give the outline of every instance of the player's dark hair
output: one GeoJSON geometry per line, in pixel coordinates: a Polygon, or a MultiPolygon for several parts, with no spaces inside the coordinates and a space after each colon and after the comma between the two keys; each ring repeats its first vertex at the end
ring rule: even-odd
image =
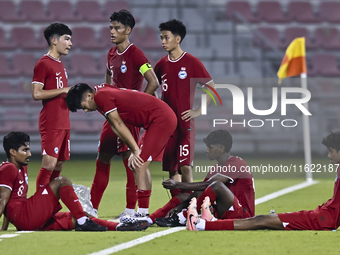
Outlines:
{"type": "Polygon", "coordinates": [[[169,31],[176,36],[180,36],[181,38],[181,43],[185,37],[186,33],[186,28],[184,24],[182,22],[175,19],[173,19],[166,22],[160,24],[159,27],[160,31],[169,31]]]}
{"type": "Polygon", "coordinates": [[[226,130],[217,130],[212,132],[207,136],[207,137],[203,139],[204,142],[207,146],[212,145],[217,145],[217,144],[221,145],[225,147],[225,152],[230,152],[232,146],[233,140],[231,134],[226,130]]]}
{"type": "Polygon", "coordinates": [[[131,28],[131,30],[134,28],[135,24],[135,20],[132,14],[128,11],[124,9],[121,10],[117,12],[114,12],[110,17],[110,22],[116,21],[119,22],[125,26],[127,26],[131,28]]]}
{"type": "Polygon", "coordinates": [[[44,31],[44,36],[49,46],[51,45],[51,40],[55,37],[59,39],[60,37],[61,36],[66,34],[71,36],[72,34],[72,32],[69,27],[62,23],[51,23],[44,31]]]}
{"type": "Polygon", "coordinates": [[[93,92],[93,89],[87,84],[83,83],[79,83],[75,85],[69,90],[67,95],[65,99],[67,104],[68,109],[72,112],[76,112],[78,110],[76,109],[81,109],[81,103],[85,93],[89,92],[93,92]]]}
{"type": "Polygon", "coordinates": [[[10,133],[3,137],[3,147],[5,151],[6,155],[9,160],[10,156],[10,149],[13,149],[17,151],[21,146],[26,145],[27,141],[29,144],[30,140],[30,136],[27,134],[23,132],[10,132],[10,133]]]}
{"type": "Polygon", "coordinates": [[[323,138],[322,143],[324,145],[329,149],[330,148],[332,148],[336,150],[337,152],[340,151],[340,131],[336,131],[338,132],[329,132],[331,133],[327,136],[323,138]]]}

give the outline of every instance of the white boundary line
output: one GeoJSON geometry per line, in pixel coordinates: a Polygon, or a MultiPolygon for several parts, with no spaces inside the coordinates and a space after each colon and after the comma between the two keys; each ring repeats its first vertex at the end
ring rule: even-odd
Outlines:
{"type": "MultiPolygon", "coordinates": [[[[120,251],[127,249],[132,247],[149,241],[162,236],[176,232],[186,229],[186,227],[176,227],[170,229],[158,232],[127,242],[117,245],[111,247],[100,251],[89,254],[90,255],[107,255],[120,251]]],[[[255,205],[263,203],[278,197],[295,191],[315,184],[319,182],[317,181],[308,181],[301,183],[278,191],[267,195],[263,197],[259,198],[255,200],[255,205]]]]}

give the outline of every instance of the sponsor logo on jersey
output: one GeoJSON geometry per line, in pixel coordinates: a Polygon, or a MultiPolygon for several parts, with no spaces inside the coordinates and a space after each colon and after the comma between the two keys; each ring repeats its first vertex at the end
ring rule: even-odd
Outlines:
{"type": "Polygon", "coordinates": [[[182,67],[180,72],[178,73],[178,77],[181,79],[185,79],[187,76],[186,68],[184,67],[182,67]]]}
{"type": "Polygon", "coordinates": [[[126,63],[127,62],[123,61],[121,66],[120,69],[122,73],[126,73],[127,69],[127,66],[125,65],[126,63]]]}
{"type": "Polygon", "coordinates": [[[57,155],[59,151],[58,147],[55,147],[54,150],[54,151],[57,155]]]}
{"type": "Polygon", "coordinates": [[[59,76],[61,72],[56,72],[56,76],[59,76]]]}

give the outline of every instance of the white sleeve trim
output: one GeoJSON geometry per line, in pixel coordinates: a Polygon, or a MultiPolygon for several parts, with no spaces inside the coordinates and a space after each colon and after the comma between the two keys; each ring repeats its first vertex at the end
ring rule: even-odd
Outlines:
{"type": "Polygon", "coordinates": [[[11,190],[12,192],[12,188],[9,186],[4,184],[0,184],[0,187],[5,187],[11,190]]]}
{"type": "Polygon", "coordinates": [[[216,173],[207,180],[210,181],[214,176],[218,176],[227,177],[229,180],[230,178],[230,183],[233,183],[234,181],[234,179],[226,175],[224,175],[220,173],[216,173]]]}
{"type": "Polygon", "coordinates": [[[35,81],[32,81],[32,85],[33,83],[42,84],[40,85],[44,86],[44,83],[39,82],[35,81]]]}
{"type": "Polygon", "coordinates": [[[116,110],[117,110],[117,106],[116,108],[110,110],[106,112],[105,111],[105,116],[106,116],[110,113],[116,110]]]}

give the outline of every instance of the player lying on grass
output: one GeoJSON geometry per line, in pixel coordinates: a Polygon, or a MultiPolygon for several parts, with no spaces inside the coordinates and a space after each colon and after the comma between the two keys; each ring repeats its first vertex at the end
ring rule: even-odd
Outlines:
{"type": "Polygon", "coordinates": [[[131,152],[129,159],[129,167],[135,171],[135,178],[138,190],[138,206],[140,211],[144,214],[148,213],[150,194],[151,196],[151,175],[148,167],[151,163],[162,151],[170,136],[174,131],[177,124],[177,120],[176,116],[172,110],[167,104],[151,95],[137,91],[124,89],[119,89],[114,86],[107,84],[103,84],[96,86],[94,90],[86,84],[80,83],[72,87],[68,93],[66,100],[69,110],[76,113],[77,109],[82,109],[86,112],[98,110],[107,120],[115,134],[130,148],[131,152]],[[143,144],[142,150],[140,150],[131,133],[124,123],[139,127],[143,127],[146,133],[143,144]]]}
{"type": "Polygon", "coordinates": [[[10,221],[18,230],[70,230],[74,229],[77,231],[104,231],[109,230],[116,231],[142,230],[148,227],[146,220],[144,223],[120,224],[98,219],[93,217],[87,217],[81,206],[78,198],[74,192],[71,181],[64,177],[57,177],[48,184],[38,188],[35,194],[27,199],[28,185],[27,165],[31,156],[30,147],[30,138],[28,134],[21,132],[11,132],[3,138],[3,146],[7,156],[7,161],[0,164],[0,218],[4,214],[3,224],[1,230],[7,230],[10,221]],[[59,202],[60,198],[71,212],[57,212],[62,208],[59,202]]]}
{"type": "MultiPolygon", "coordinates": [[[[202,206],[202,218],[200,219],[197,212],[197,202],[195,198],[192,199],[188,208],[187,227],[188,230],[251,230],[264,229],[287,230],[335,230],[339,227],[340,223],[340,172],[338,167],[335,181],[333,197],[325,203],[313,210],[288,213],[282,213],[271,215],[259,215],[251,218],[243,219],[237,219],[215,220],[207,208],[209,202],[207,198],[202,206]]],[[[322,139],[322,144],[326,146],[329,152],[328,157],[332,164],[340,164],[340,132],[331,133],[326,137],[322,139]]]]}
{"type": "MultiPolygon", "coordinates": [[[[198,204],[202,205],[204,197],[208,196],[212,202],[217,202],[213,206],[216,218],[225,219],[234,219],[251,217],[255,215],[255,208],[254,197],[255,195],[253,177],[251,173],[243,172],[242,169],[246,169],[247,165],[243,159],[236,156],[231,156],[230,151],[232,144],[232,137],[228,131],[224,130],[217,130],[210,133],[207,137],[203,139],[207,147],[206,152],[209,160],[216,160],[217,164],[213,167],[211,167],[205,179],[201,182],[188,183],[182,182],[175,182],[172,178],[162,182],[165,189],[174,189],[176,188],[196,191],[191,194],[185,193],[181,193],[172,199],[164,206],[147,217],[139,218],[142,220],[147,220],[151,224],[155,223],[160,226],[165,227],[171,227],[185,225],[186,221],[186,208],[188,207],[190,200],[194,197],[198,199],[198,204]]],[[[126,216],[121,218],[121,222],[129,222],[129,217],[126,216]]]]}

